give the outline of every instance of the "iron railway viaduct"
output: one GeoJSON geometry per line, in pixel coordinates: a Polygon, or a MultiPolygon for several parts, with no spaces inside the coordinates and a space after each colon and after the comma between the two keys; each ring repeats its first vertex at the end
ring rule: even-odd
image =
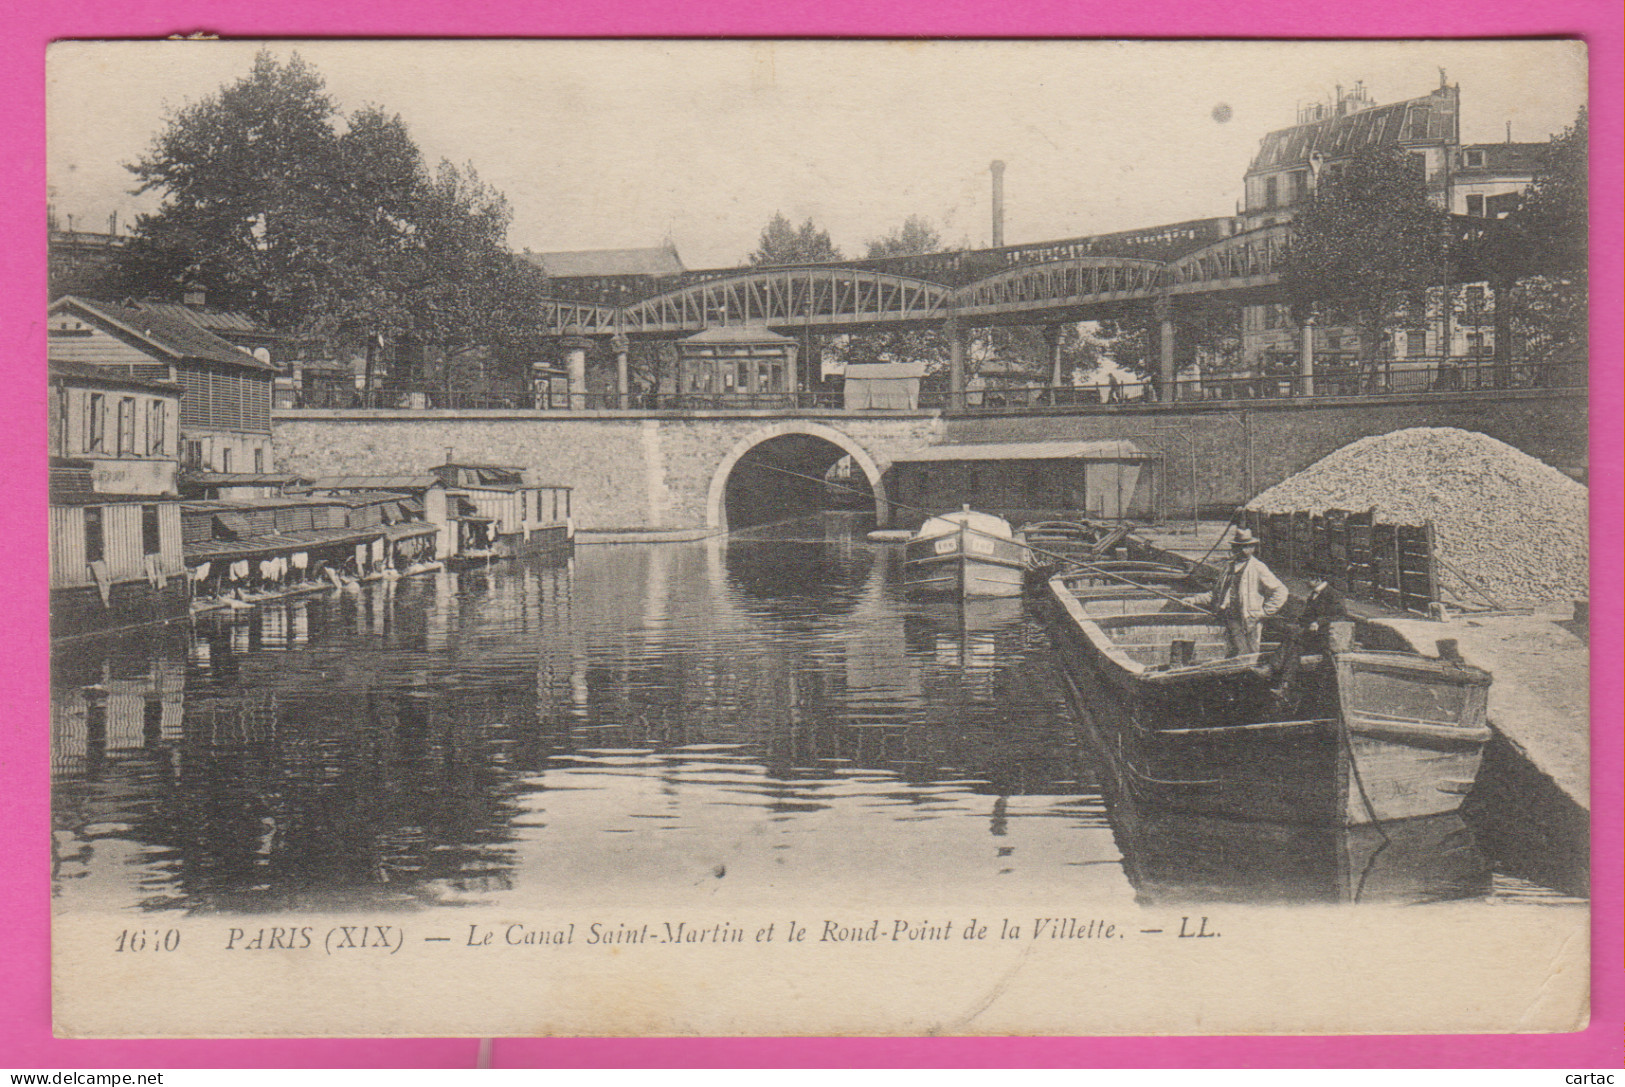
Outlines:
{"type": "MultiPolygon", "coordinates": [[[[1408,427],[1456,427],[1485,433],[1562,469],[1583,468],[1588,458],[1587,394],[1584,387],[1490,388],[1477,391],[1360,392],[1317,386],[1310,328],[1290,396],[1266,399],[1175,399],[1175,317],[1181,307],[1282,302],[1289,231],[1284,224],[1228,235],[1212,221],[1176,225],[1177,236],[1140,253],[1100,252],[1090,238],[1002,249],[842,263],[693,272],[635,301],[550,301],[541,320],[560,339],[575,374],[593,337],[606,340],[617,359],[619,394],[602,407],[572,394],[571,407],[540,410],[290,409],[275,413],[278,468],[317,475],[399,472],[444,458],[523,466],[537,482],[575,487],[576,524],[584,529],[727,528],[746,505],[768,499],[790,511],[815,498],[807,483],[847,455],[869,483],[882,526],[898,514],[888,490],[892,462],[940,444],[1124,438],[1161,457],[1160,506],[1164,516],[1232,507],[1352,440],[1408,427]],[[626,382],[626,356],[631,340],[677,339],[730,324],[763,327],[809,343],[815,335],[923,328],[945,329],[950,345],[949,389],[942,407],[928,410],[843,410],[791,392],[776,406],[632,409],[626,382]],[[965,357],[969,329],[1004,324],[1044,325],[1105,318],[1145,322],[1157,341],[1159,401],[1002,409],[975,404],[966,396],[965,357]]],[[[1454,282],[1498,281],[1496,270],[1475,263],[1486,220],[1459,219],[1451,272],[1454,282]]],[[[1509,336],[1496,335],[1496,365],[1510,370],[1509,336]]],[[[1058,385],[1059,336],[1049,335],[1058,385]]]]}

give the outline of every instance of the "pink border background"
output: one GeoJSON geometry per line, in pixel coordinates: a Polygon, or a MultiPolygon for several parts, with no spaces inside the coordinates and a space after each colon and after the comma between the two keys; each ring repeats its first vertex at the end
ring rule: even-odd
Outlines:
{"type": "Polygon", "coordinates": [[[46,569],[42,359],[45,293],[43,92],[45,45],[55,38],[156,37],[201,29],[237,37],[838,36],[889,37],[1416,37],[1581,36],[1591,45],[1593,328],[1592,398],[1594,807],[1593,1012],[1589,1030],[1562,1035],[1342,1038],[1099,1039],[497,1040],[496,1066],[675,1067],[696,1066],[1191,1067],[1532,1067],[1613,1069],[1625,1062],[1622,950],[1621,725],[1621,10],[1617,0],[1367,0],[1358,12],[1324,13],[1299,0],[1143,0],[1113,3],[1042,0],[997,6],[962,1],[800,0],[674,0],[551,11],[512,0],[401,0],[337,3],[332,0],[160,0],[138,4],[103,0],[13,5],[0,35],[0,168],[12,197],[0,203],[1,362],[19,382],[0,402],[0,455],[11,497],[0,505],[12,560],[4,598],[13,619],[0,686],[0,1010],[0,1065],[18,1069],[246,1067],[471,1067],[479,1044],[471,1040],[64,1041],[50,1037],[49,1015],[46,569]]]}

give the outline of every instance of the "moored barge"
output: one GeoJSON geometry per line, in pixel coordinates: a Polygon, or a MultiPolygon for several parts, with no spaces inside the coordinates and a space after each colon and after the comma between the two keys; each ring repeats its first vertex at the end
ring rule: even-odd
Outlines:
{"type": "Polygon", "coordinates": [[[1290,824],[1352,826],[1456,811],[1473,783],[1490,732],[1485,720],[1490,675],[1441,651],[1441,658],[1358,647],[1353,624],[1336,624],[1323,652],[1302,654],[1290,688],[1281,689],[1277,645],[1258,654],[1230,657],[1220,620],[1181,604],[1180,593],[1194,589],[1172,568],[1164,573],[1142,572],[1131,581],[1089,572],[1051,577],[1047,585],[1046,616],[1069,693],[1100,721],[1109,751],[1134,799],[1177,811],[1290,824]]]}

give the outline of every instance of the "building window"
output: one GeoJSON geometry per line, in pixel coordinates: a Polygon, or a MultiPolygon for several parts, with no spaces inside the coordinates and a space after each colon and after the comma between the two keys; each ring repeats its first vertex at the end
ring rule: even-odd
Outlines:
{"type": "Polygon", "coordinates": [[[105,397],[99,393],[91,393],[86,400],[86,418],[85,449],[89,452],[98,452],[103,450],[106,430],[106,406],[105,397]]]}
{"type": "Polygon", "coordinates": [[[70,394],[67,388],[58,388],[54,390],[55,396],[54,412],[55,432],[53,436],[52,452],[68,456],[72,451],[70,444],[71,409],[70,394]]]}
{"type": "Polygon", "coordinates": [[[84,534],[85,556],[87,564],[102,561],[104,553],[103,508],[96,506],[87,506],[84,510],[84,534]]]}
{"type": "Polygon", "coordinates": [[[1265,178],[1264,207],[1275,207],[1278,203],[1278,179],[1274,176],[1265,178]]]}
{"type": "Polygon", "coordinates": [[[184,467],[201,470],[204,466],[204,455],[203,442],[199,440],[186,440],[181,443],[181,460],[184,467]]]}
{"type": "Polygon", "coordinates": [[[1413,106],[1409,108],[1407,116],[1408,132],[1406,139],[1419,140],[1428,138],[1429,116],[1429,111],[1426,107],[1418,106],[1413,106]]]}
{"type": "Polygon", "coordinates": [[[163,400],[153,400],[149,402],[147,425],[147,455],[163,455],[166,445],[166,406],[163,400]]]}
{"type": "Polygon", "coordinates": [[[257,473],[263,473],[265,469],[264,459],[265,460],[263,447],[257,447],[254,451],[254,471],[257,473]]]}
{"type": "Polygon", "coordinates": [[[149,556],[161,554],[159,508],[155,505],[142,505],[142,528],[143,554],[149,556]]]}
{"type": "Polygon", "coordinates": [[[1466,215],[1473,217],[1485,217],[1485,197],[1481,194],[1469,194],[1466,198],[1466,215]]]}
{"type": "Polygon", "coordinates": [[[117,452],[121,455],[134,455],[136,451],[135,425],[136,421],[136,399],[129,397],[123,397],[118,400],[116,421],[117,431],[117,452]]]}
{"type": "Polygon", "coordinates": [[[1464,153],[1464,163],[1466,168],[1483,168],[1485,164],[1485,153],[1481,150],[1469,150],[1464,153]]]}
{"type": "Polygon", "coordinates": [[[232,450],[229,448],[223,448],[220,452],[220,465],[219,470],[223,473],[228,473],[232,471],[232,450]]]}

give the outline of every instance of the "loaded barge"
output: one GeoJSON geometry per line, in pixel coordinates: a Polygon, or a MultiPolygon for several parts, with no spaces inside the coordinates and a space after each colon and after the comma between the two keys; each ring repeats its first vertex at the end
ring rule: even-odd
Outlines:
{"type": "Polygon", "coordinates": [[[1490,675],[1463,662],[1442,642],[1440,658],[1361,647],[1354,623],[1337,623],[1321,652],[1300,653],[1294,681],[1282,690],[1281,645],[1266,642],[1263,653],[1230,657],[1219,619],[1181,603],[1180,595],[1198,588],[1179,568],[1114,570],[1110,564],[1051,577],[1045,588],[1044,610],[1068,693],[1099,726],[1110,756],[1134,800],[1172,810],[1247,820],[1339,827],[1454,812],[1472,787],[1490,731],[1485,721],[1490,675]]]}

